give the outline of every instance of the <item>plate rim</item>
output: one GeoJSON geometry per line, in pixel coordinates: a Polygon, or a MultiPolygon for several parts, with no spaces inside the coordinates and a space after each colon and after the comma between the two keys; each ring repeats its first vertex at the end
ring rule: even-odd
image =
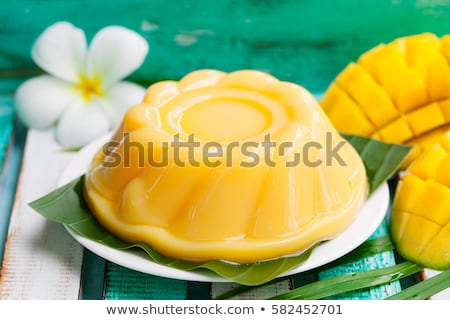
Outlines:
{"type": "MultiPolygon", "coordinates": [[[[370,237],[380,225],[385,217],[389,207],[390,196],[388,186],[385,181],[365,202],[352,223],[345,231],[333,239],[322,242],[313,249],[309,258],[303,263],[277,276],[278,278],[308,271],[333,261],[355,249],[370,237]],[[350,244],[343,249],[337,250],[340,242],[344,241],[354,230],[361,232],[356,236],[352,234],[350,244]],[[325,258],[318,259],[322,251],[333,252],[325,258]],[[359,229],[360,224],[369,226],[361,231],[359,229]],[[370,207],[376,207],[372,211],[370,207]],[[372,223],[368,224],[370,219],[372,223]]],[[[160,264],[148,258],[144,252],[114,249],[89,238],[83,237],[64,225],[65,228],[72,237],[85,248],[107,260],[127,268],[148,274],[181,280],[207,282],[233,282],[233,280],[222,277],[207,269],[199,269],[188,271],[160,264]]],[[[88,144],[79,151],[64,169],[58,179],[56,187],[60,187],[86,172],[94,154],[111,136],[111,132],[88,144]]]]}

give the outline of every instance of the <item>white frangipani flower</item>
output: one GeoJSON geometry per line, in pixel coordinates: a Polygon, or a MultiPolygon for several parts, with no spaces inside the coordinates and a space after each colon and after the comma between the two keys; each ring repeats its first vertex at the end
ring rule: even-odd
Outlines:
{"type": "Polygon", "coordinates": [[[134,31],[118,26],[109,26],[99,31],[94,37],[88,49],[85,33],[68,22],[59,22],[47,28],[38,38],[32,49],[32,57],[35,63],[49,74],[36,77],[26,81],[18,89],[15,96],[15,101],[18,115],[27,126],[37,129],[44,129],[56,124],[56,138],[64,148],[77,148],[108,132],[118,124],[127,108],[141,101],[145,93],[145,88],[130,82],[120,80],[136,70],[143,63],[148,51],[148,42],[134,31]]]}

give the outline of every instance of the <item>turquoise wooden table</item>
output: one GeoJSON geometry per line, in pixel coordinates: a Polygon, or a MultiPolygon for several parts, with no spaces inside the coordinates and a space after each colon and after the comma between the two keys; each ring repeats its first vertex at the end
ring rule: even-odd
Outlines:
{"type": "MultiPolygon", "coordinates": [[[[43,131],[27,130],[15,117],[13,95],[18,85],[26,79],[42,72],[31,62],[30,51],[32,43],[45,28],[56,21],[66,20],[85,30],[89,37],[106,25],[121,25],[135,30],[145,37],[150,45],[150,53],[144,64],[130,79],[145,85],[164,79],[178,79],[190,71],[202,68],[214,68],[226,71],[248,68],[266,71],[282,79],[299,83],[315,94],[320,94],[343,67],[363,52],[381,42],[387,42],[397,37],[427,31],[442,35],[450,32],[450,1],[435,0],[423,1],[330,1],[320,2],[309,0],[181,1],[145,0],[117,1],[34,1],[30,0],[16,1],[7,0],[0,3],[0,132],[0,253],[1,262],[0,285],[0,299],[210,299],[236,287],[230,283],[204,283],[170,279],[136,272],[106,261],[84,249],[74,241],[62,226],[47,221],[28,207],[28,203],[54,189],[60,174],[74,156],[75,152],[64,152],[55,141],[51,130],[43,131]]],[[[392,266],[400,261],[393,251],[386,251],[358,261],[293,276],[282,281],[240,294],[237,298],[246,299],[270,297],[310,282],[336,275],[392,266]]],[[[340,299],[382,299],[398,292],[412,283],[432,274],[428,269],[414,277],[365,290],[355,291],[334,298],[340,299]]],[[[377,238],[387,234],[386,224],[382,223],[372,238],[377,238]]],[[[450,298],[448,290],[433,298],[450,298]]]]}

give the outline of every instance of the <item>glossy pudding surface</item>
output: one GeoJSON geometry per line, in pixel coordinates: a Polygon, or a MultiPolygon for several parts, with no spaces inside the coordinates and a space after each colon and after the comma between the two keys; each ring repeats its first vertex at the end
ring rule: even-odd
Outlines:
{"type": "Polygon", "coordinates": [[[318,242],[338,236],[351,223],[365,200],[367,192],[366,173],[361,159],[354,149],[337,132],[309,92],[295,84],[281,81],[265,73],[245,70],[228,73],[212,70],[199,70],[189,74],[179,81],[165,81],[154,84],[148,90],[142,103],[129,109],[120,127],[107,145],[96,153],[85,179],[85,195],[91,210],[103,226],[124,240],[147,243],[163,255],[186,260],[225,260],[240,263],[248,263],[273,259],[302,252],[318,242]]]}

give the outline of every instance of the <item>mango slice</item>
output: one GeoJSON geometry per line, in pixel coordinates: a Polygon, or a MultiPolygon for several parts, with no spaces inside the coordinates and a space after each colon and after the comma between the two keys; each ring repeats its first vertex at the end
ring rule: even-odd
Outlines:
{"type": "Polygon", "coordinates": [[[434,131],[445,132],[450,124],[450,36],[445,36],[440,39],[430,32],[416,35],[400,38],[388,44],[381,44],[361,55],[356,63],[352,62],[340,73],[326,91],[321,104],[328,116],[339,131],[349,134],[356,134],[372,137],[386,142],[403,143],[416,147],[402,166],[405,167],[422,152],[437,143],[438,135],[430,134],[434,131]],[[351,102],[344,100],[342,96],[350,97],[351,102]],[[335,94],[337,86],[340,90],[339,95],[335,94]]]}
{"type": "Polygon", "coordinates": [[[437,143],[433,148],[421,154],[408,168],[397,188],[393,204],[390,229],[392,239],[399,253],[406,258],[426,267],[441,270],[450,269],[450,148],[437,143]]]}
{"type": "Polygon", "coordinates": [[[394,200],[391,224],[391,235],[399,252],[406,258],[428,267],[438,269],[446,269],[450,267],[450,88],[450,35],[439,38],[429,32],[397,39],[388,44],[381,44],[361,55],[356,63],[352,62],[339,74],[324,94],[321,105],[336,128],[344,133],[368,136],[390,143],[401,143],[413,146],[412,150],[402,165],[402,169],[408,169],[400,180],[394,200]]]}

